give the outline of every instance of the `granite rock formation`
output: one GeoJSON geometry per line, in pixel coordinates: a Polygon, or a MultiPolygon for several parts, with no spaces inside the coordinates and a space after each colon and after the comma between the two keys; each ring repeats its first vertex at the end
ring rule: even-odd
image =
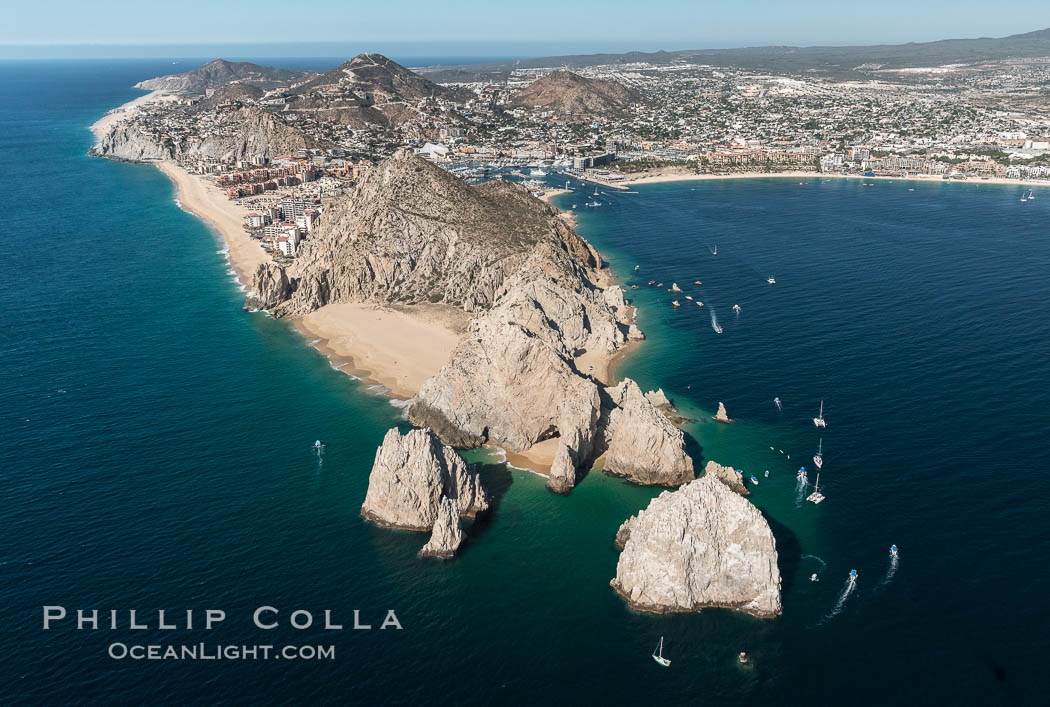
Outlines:
{"type": "Polygon", "coordinates": [[[560,442],[552,463],[549,477],[546,486],[552,491],[563,494],[567,493],[575,486],[576,468],[571,452],[566,444],[560,442]]]}
{"type": "Polygon", "coordinates": [[[625,477],[636,484],[679,486],[694,479],[693,460],[685,453],[683,432],[672,424],[653,404],[632,379],[626,379],[617,386],[604,390],[608,398],[603,430],[608,446],[603,470],[613,475],[625,477]]]}
{"type": "Polygon", "coordinates": [[[775,540],[767,522],[752,504],[732,491],[714,476],[704,476],[673,492],[664,492],[622,526],[617,534],[617,541],[623,548],[611,586],[636,610],[659,613],[695,611],[705,607],[731,608],[765,618],[781,614],[780,578],[775,540]]]}
{"type": "Polygon", "coordinates": [[[442,496],[440,502],[431,537],[418,554],[422,557],[433,557],[448,558],[454,555],[463,541],[464,534],[460,525],[460,518],[454,501],[447,496],[442,496]]]}
{"type": "Polygon", "coordinates": [[[249,310],[267,310],[286,300],[290,294],[291,288],[286,272],[283,268],[271,262],[265,262],[258,265],[251,279],[253,288],[246,297],[245,308],[249,310]]]}
{"type": "Polygon", "coordinates": [[[710,475],[720,480],[729,488],[736,493],[742,496],[749,496],[749,492],[747,489],[741,472],[713,461],[708,461],[704,468],[705,475],[710,475]]]}
{"type": "Polygon", "coordinates": [[[716,413],[713,419],[719,422],[727,423],[731,422],[730,418],[728,417],[726,409],[723,403],[720,401],[718,404],[718,408],[716,413]]]}
{"type": "Polygon", "coordinates": [[[387,432],[377,452],[361,514],[366,518],[384,526],[421,531],[431,530],[438,519],[442,499],[451,499],[459,516],[471,518],[488,508],[488,499],[473,467],[466,464],[456,452],[442,443],[430,429],[415,429],[402,436],[395,427],[387,432]]]}

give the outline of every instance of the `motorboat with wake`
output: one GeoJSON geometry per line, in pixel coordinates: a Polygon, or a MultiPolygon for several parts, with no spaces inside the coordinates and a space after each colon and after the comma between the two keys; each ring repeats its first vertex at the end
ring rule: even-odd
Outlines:
{"type": "Polygon", "coordinates": [[[796,474],[796,477],[800,482],[805,483],[808,481],[807,473],[804,467],[800,467],[796,474]]]}

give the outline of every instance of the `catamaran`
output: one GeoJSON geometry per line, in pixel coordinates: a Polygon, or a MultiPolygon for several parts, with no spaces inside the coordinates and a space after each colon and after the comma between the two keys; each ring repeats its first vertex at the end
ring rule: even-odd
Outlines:
{"type": "Polygon", "coordinates": [[[817,417],[813,418],[813,422],[816,427],[821,428],[826,428],[826,422],[823,416],[823,399],[820,404],[820,411],[817,417]]]}
{"type": "Polygon", "coordinates": [[[815,504],[819,504],[825,499],[824,495],[819,492],[819,471],[816,478],[814,490],[807,498],[807,500],[815,504]]]}
{"type": "Polygon", "coordinates": [[[818,470],[822,468],[823,461],[822,456],[822,437],[818,445],[818,452],[814,455],[813,459],[814,463],[818,470]]]}
{"type": "Polygon", "coordinates": [[[656,650],[652,655],[653,659],[659,664],[664,667],[669,667],[671,660],[667,659],[662,656],[663,636],[661,636],[658,646],[656,650]]]}

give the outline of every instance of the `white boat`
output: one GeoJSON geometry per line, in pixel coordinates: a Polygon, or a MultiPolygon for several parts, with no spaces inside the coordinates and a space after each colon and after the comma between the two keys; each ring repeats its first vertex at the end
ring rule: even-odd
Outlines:
{"type": "Polygon", "coordinates": [[[814,490],[807,498],[807,500],[815,504],[819,504],[825,499],[824,495],[819,492],[819,471],[816,478],[814,490]]]}
{"type": "Polygon", "coordinates": [[[694,297],[686,295],[685,298],[686,300],[693,301],[693,298],[694,297]]]}
{"type": "Polygon", "coordinates": [[[634,270],[637,271],[639,270],[640,266],[641,265],[636,265],[635,267],[634,265],[634,270]]]}
{"type": "Polygon", "coordinates": [[[820,404],[820,411],[817,417],[813,418],[813,422],[816,427],[821,428],[826,428],[826,422],[823,416],[823,399],[820,404]]]}
{"type": "Polygon", "coordinates": [[[682,292],[681,288],[678,286],[676,282],[672,282],[672,287],[670,289],[671,292],[679,293],[682,292]]]}
{"type": "Polygon", "coordinates": [[[767,478],[769,477],[769,471],[767,468],[764,473],[764,477],[767,478]]]}
{"type": "Polygon", "coordinates": [[[719,334],[723,333],[723,329],[720,325],[714,324],[714,329],[715,333],[719,334]]]}
{"type": "Polygon", "coordinates": [[[712,254],[715,256],[717,256],[718,252],[717,246],[716,244],[713,248],[712,254]]]}
{"type": "Polygon", "coordinates": [[[704,305],[702,301],[697,301],[695,302],[698,307],[703,307],[704,305]]]}
{"type": "Polygon", "coordinates": [[[548,176],[548,172],[542,169],[530,169],[530,176],[535,177],[543,177],[548,176]]]}
{"type": "Polygon", "coordinates": [[[804,467],[800,467],[795,477],[801,482],[806,483],[808,479],[807,473],[804,467]]]}
{"type": "Polygon", "coordinates": [[[813,461],[818,470],[822,468],[823,461],[822,456],[822,437],[818,445],[818,452],[813,456],[813,461]]]}
{"type": "Polygon", "coordinates": [[[680,307],[680,303],[676,300],[672,301],[673,306],[677,308],[678,307],[680,307]]]}
{"type": "Polygon", "coordinates": [[[595,197],[599,196],[599,192],[597,186],[595,189],[594,195],[595,197]]]}
{"type": "Polygon", "coordinates": [[[1028,195],[1022,192],[1022,195],[1019,201],[1023,203],[1028,201],[1028,195]]]}
{"type": "Polygon", "coordinates": [[[1035,200],[1034,191],[1035,190],[1030,190],[1029,192],[1028,199],[1029,201],[1034,200],[1035,200]]]}
{"type": "Polygon", "coordinates": [[[662,656],[663,638],[662,635],[657,648],[652,655],[653,659],[659,664],[664,667],[668,667],[672,662],[668,659],[667,659],[662,656]]]}
{"type": "Polygon", "coordinates": [[[890,549],[890,553],[893,557],[897,557],[898,555],[898,550],[897,545],[893,544],[890,549]]]}
{"type": "Polygon", "coordinates": [[[858,573],[855,569],[851,569],[849,577],[849,581],[851,584],[855,584],[858,577],[858,573]]]}
{"type": "Polygon", "coordinates": [[[771,276],[767,279],[768,284],[770,284],[772,285],[776,283],[775,277],[771,276]]]}
{"type": "Polygon", "coordinates": [[[732,308],[737,314],[739,314],[741,310],[741,308],[738,304],[734,304],[732,308]]]}
{"type": "Polygon", "coordinates": [[[754,485],[759,485],[759,482],[757,478],[753,475],[750,478],[751,483],[754,485]]]}
{"type": "Polygon", "coordinates": [[[778,411],[782,411],[782,403],[779,397],[775,397],[773,401],[778,410],[778,411]]]}

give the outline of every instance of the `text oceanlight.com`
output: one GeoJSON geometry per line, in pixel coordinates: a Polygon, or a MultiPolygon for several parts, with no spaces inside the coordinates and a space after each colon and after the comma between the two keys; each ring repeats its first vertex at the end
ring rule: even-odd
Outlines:
{"type": "Polygon", "coordinates": [[[231,660],[335,660],[335,645],[285,645],[281,646],[267,645],[209,645],[204,643],[177,645],[146,645],[115,642],[108,646],[108,657],[119,660],[231,660]]]}

